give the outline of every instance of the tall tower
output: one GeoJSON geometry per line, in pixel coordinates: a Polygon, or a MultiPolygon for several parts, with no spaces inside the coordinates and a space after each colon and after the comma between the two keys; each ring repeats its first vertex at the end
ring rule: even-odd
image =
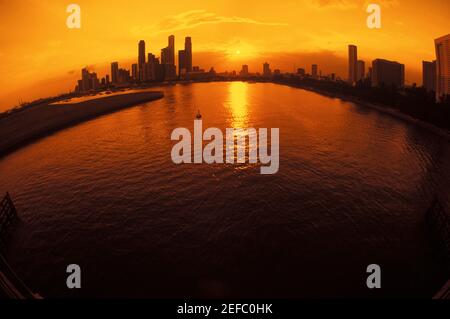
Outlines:
{"type": "Polygon", "coordinates": [[[422,80],[423,86],[426,90],[427,92],[436,91],[436,61],[422,61],[422,80]]]}
{"type": "Polygon", "coordinates": [[[271,72],[269,63],[265,62],[263,65],[263,76],[268,77],[271,75],[271,72]]]}
{"type": "Polygon", "coordinates": [[[365,62],[361,60],[359,60],[357,61],[356,76],[356,80],[359,81],[364,79],[365,75],[365,62]]]}
{"type": "Polygon", "coordinates": [[[138,59],[139,77],[142,81],[143,78],[145,65],[146,61],[145,52],[145,42],[146,41],[142,40],[139,42],[138,49],[138,59]]]}
{"type": "Polygon", "coordinates": [[[166,47],[162,49],[161,50],[161,57],[160,55],[161,60],[161,64],[170,64],[170,58],[169,49],[170,48],[166,47]]]}
{"type": "Polygon", "coordinates": [[[312,64],[312,66],[311,70],[312,76],[313,78],[317,78],[318,76],[318,68],[317,64],[312,64]]]}
{"type": "Polygon", "coordinates": [[[133,81],[137,81],[138,79],[138,67],[137,63],[133,63],[135,64],[132,64],[132,77],[133,81]]]}
{"type": "Polygon", "coordinates": [[[186,37],[185,40],[185,52],[186,72],[192,72],[192,44],[191,37],[186,37]]]}
{"type": "Polygon", "coordinates": [[[186,51],[184,50],[179,50],[178,56],[178,60],[179,76],[181,77],[185,75],[186,75],[187,71],[186,64],[186,51]]]}
{"type": "Polygon", "coordinates": [[[352,85],[353,85],[353,83],[357,82],[357,47],[354,45],[349,45],[348,48],[348,64],[349,68],[348,77],[348,83],[352,85]]]}
{"type": "Polygon", "coordinates": [[[446,95],[450,95],[450,34],[448,34],[439,38],[435,39],[436,61],[436,99],[438,100],[442,97],[446,95]]]}
{"type": "Polygon", "coordinates": [[[168,60],[169,64],[175,65],[175,39],[174,35],[170,35],[168,39],[168,60]]]}
{"type": "Polygon", "coordinates": [[[111,79],[113,84],[119,83],[118,82],[118,62],[112,62],[111,65],[111,79]]]}

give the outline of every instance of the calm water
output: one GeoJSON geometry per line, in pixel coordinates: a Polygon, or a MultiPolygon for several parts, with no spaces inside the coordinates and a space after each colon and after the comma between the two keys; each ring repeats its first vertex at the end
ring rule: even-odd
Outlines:
{"type": "Polygon", "coordinates": [[[450,146],[448,142],[421,129],[370,109],[302,90],[271,84],[250,84],[235,82],[164,86],[165,98],[95,119],[41,140],[0,160],[0,192],[10,191],[21,217],[9,240],[7,256],[17,271],[30,286],[45,296],[147,297],[156,296],[248,296],[252,297],[275,296],[324,297],[345,296],[431,296],[442,284],[442,266],[436,259],[424,225],[424,214],[435,194],[445,195],[450,186],[450,146]],[[261,175],[256,164],[224,165],[176,165],[172,163],[170,134],[175,127],[192,128],[197,109],[201,110],[204,127],[280,127],[280,169],[277,175],[261,175]],[[65,286],[66,266],[73,262],[82,266],[82,290],[70,291],[65,286]],[[374,262],[382,266],[382,289],[374,292],[366,288],[366,267],[374,262]]]}

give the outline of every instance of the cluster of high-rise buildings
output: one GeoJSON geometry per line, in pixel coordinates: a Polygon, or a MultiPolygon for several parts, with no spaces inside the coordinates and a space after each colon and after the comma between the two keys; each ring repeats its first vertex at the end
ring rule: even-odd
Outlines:
{"type": "Polygon", "coordinates": [[[404,87],[405,75],[405,70],[404,65],[395,61],[391,61],[383,59],[376,59],[372,61],[371,67],[369,67],[367,74],[365,71],[365,62],[362,60],[358,60],[357,46],[353,45],[348,45],[348,82],[350,85],[354,85],[358,82],[367,79],[370,81],[372,86],[379,86],[383,85],[400,87],[404,87]]]}
{"type": "Polygon", "coordinates": [[[175,61],[175,37],[171,34],[168,39],[168,46],[161,50],[161,54],[159,58],[151,53],[146,54],[146,44],[144,40],[139,41],[138,46],[138,56],[137,63],[133,63],[130,71],[119,67],[119,62],[112,62],[110,74],[99,80],[96,73],[90,73],[85,67],[82,71],[82,75],[81,80],[79,80],[75,89],[76,92],[85,92],[98,89],[102,87],[117,86],[125,85],[133,83],[142,83],[155,81],[160,82],[185,77],[192,73],[200,73],[202,70],[198,67],[193,67],[192,60],[192,42],[191,37],[186,37],[184,50],[178,50],[178,73],[175,61]]]}
{"type": "Polygon", "coordinates": [[[349,70],[349,75],[348,79],[349,83],[353,84],[359,81],[363,80],[371,74],[371,69],[369,66],[369,70],[366,76],[365,67],[365,62],[362,60],[358,60],[357,55],[357,47],[354,45],[349,45],[348,48],[349,70]]]}
{"type": "MultiPolygon", "coordinates": [[[[436,61],[422,61],[422,71],[423,87],[430,92],[435,92],[436,100],[440,100],[443,96],[450,95],[450,34],[435,39],[436,61]]],[[[394,61],[390,61],[383,59],[376,59],[372,61],[372,65],[369,69],[366,77],[371,81],[372,86],[388,85],[389,86],[403,87],[405,80],[405,68],[403,64],[394,61]]],[[[348,45],[348,80],[349,84],[354,85],[359,81],[365,79],[364,70],[364,61],[357,60],[357,47],[354,45],[348,45]]]]}
{"type": "MultiPolygon", "coordinates": [[[[111,74],[106,76],[99,80],[96,73],[89,72],[87,68],[82,69],[81,77],[76,87],[76,91],[83,92],[94,90],[104,87],[125,85],[133,83],[160,82],[170,80],[189,78],[190,79],[203,79],[205,74],[216,75],[213,67],[208,73],[192,64],[192,42],[191,37],[185,37],[184,49],[178,51],[178,70],[176,66],[175,45],[175,36],[169,35],[167,47],[163,48],[159,58],[151,53],[146,53],[146,44],[144,40],[138,42],[138,56],[137,63],[133,63],[130,71],[119,67],[119,62],[111,62],[111,74]]],[[[361,81],[367,81],[373,86],[394,86],[400,88],[405,85],[405,68],[404,64],[379,58],[372,61],[366,72],[364,60],[358,60],[358,50],[356,45],[348,45],[348,84],[353,85],[361,81]]],[[[436,60],[422,62],[423,87],[430,92],[435,92],[437,101],[445,95],[450,95],[450,34],[435,39],[436,60]]],[[[265,62],[262,67],[262,73],[253,74],[267,78],[281,73],[280,69],[271,70],[269,63],[265,62]]],[[[251,75],[249,71],[249,66],[244,64],[238,75],[234,70],[230,75],[227,71],[224,75],[246,77],[251,75]]],[[[323,78],[317,64],[311,64],[311,78],[323,78]]],[[[300,68],[296,70],[298,76],[305,76],[305,69],[300,68]]],[[[325,77],[335,81],[335,73],[325,77]]]]}

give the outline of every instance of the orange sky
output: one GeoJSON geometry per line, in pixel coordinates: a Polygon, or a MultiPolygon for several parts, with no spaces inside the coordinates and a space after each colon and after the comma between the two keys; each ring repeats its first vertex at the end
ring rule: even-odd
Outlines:
{"type": "Polygon", "coordinates": [[[18,99],[28,100],[72,90],[83,66],[87,66],[103,75],[111,61],[118,61],[127,69],[137,54],[137,42],[144,38],[150,51],[158,55],[162,47],[166,46],[168,34],[174,34],[176,38],[176,50],[181,49],[185,36],[193,37],[194,64],[207,69],[214,65],[217,71],[239,69],[242,64],[249,64],[251,71],[260,71],[262,62],[266,60],[275,68],[290,71],[297,67],[305,67],[309,72],[311,63],[318,63],[323,73],[335,72],[346,78],[346,64],[347,44],[357,44],[359,57],[369,63],[372,59],[380,57],[405,63],[407,83],[421,82],[421,61],[434,59],[434,38],[450,33],[450,0],[372,0],[271,0],[161,1],[139,0],[118,1],[112,0],[28,0],[12,1],[0,0],[0,32],[1,36],[0,55],[0,111],[17,103],[18,99]],[[377,30],[366,28],[366,7],[368,3],[379,3],[382,8],[382,28],[377,30]],[[66,28],[66,5],[77,2],[81,7],[82,28],[78,30],[66,28]]]}

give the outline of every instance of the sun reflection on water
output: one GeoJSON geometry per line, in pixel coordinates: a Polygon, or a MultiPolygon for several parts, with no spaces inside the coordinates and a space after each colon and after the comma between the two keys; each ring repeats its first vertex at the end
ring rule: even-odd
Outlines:
{"type": "Polygon", "coordinates": [[[248,84],[243,82],[233,82],[229,84],[228,91],[228,97],[225,102],[225,106],[228,108],[231,115],[231,127],[236,128],[247,128],[249,119],[248,92],[248,84]]]}

